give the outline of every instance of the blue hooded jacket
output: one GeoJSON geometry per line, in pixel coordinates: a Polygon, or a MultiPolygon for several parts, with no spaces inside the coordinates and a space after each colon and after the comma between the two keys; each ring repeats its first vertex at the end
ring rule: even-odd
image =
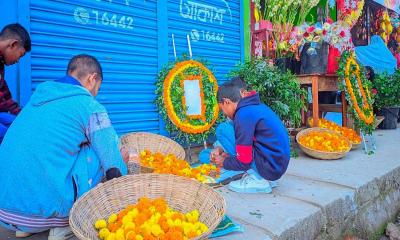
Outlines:
{"type": "Polygon", "coordinates": [[[127,173],[126,165],[123,161],[118,148],[118,137],[112,127],[105,108],[84,88],[78,84],[73,84],[76,80],[67,75],[62,82],[45,82],[39,85],[30,100],[9,129],[0,148],[0,172],[2,188],[0,192],[0,209],[15,214],[47,218],[55,217],[59,218],[68,217],[70,209],[77,198],[100,182],[106,171],[111,168],[118,168],[123,175],[127,173]]]}
{"type": "Polygon", "coordinates": [[[234,118],[234,123],[236,146],[236,156],[230,156],[224,162],[224,169],[241,171],[250,169],[252,161],[255,161],[256,167],[260,175],[267,180],[277,180],[286,172],[290,158],[290,150],[289,137],[286,129],[277,115],[268,107],[260,102],[259,94],[254,92],[250,95],[240,100],[237,107],[234,118]]]}

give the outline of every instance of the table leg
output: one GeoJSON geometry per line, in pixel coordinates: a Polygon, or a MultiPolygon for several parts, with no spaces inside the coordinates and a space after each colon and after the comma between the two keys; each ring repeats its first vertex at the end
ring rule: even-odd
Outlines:
{"type": "MultiPolygon", "coordinates": [[[[302,107],[301,112],[301,122],[302,126],[306,126],[307,124],[307,120],[305,112],[305,111],[302,107]]],[[[301,98],[301,102],[302,101],[304,102],[305,100],[303,95],[301,98]]],[[[307,110],[308,108],[308,100],[307,102],[307,110]]]]}
{"type": "Polygon", "coordinates": [[[341,92],[342,108],[342,125],[343,127],[347,127],[347,102],[345,96],[345,92],[343,91],[341,92]]]}
{"type": "Polygon", "coordinates": [[[312,102],[313,112],[313,125],[314,127],[318,127],[319,115],[318,97],[318,77],[314,76],[313,78],[312,76],[312,98],[313,104],[312,102]]]}

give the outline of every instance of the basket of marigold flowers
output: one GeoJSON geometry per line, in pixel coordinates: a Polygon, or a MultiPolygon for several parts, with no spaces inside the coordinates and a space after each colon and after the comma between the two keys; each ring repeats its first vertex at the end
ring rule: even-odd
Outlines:
{"type": "MultiPolygon", "coordinates": [[[[318,127],[321,128],[331,130],[341,134],[341,135],[345,137],[351,142],[352,146],[352,150],[356,149],[361,146],[361,142],[362,140],[360,136],[354,129],[346,127],[339,126],[338,124],[332,121],[330,121],[326,119],[320,118],[318,122],[318,127]]],[[[313,126],[313,119],[309,117],[308,122],[310,126],[313,126]]]]}
{"type": "Polygon", "coordinates": [[[226,208],[225,200],[221,195],[210,187],[197,181],[183,177],[169,174],[155,174],[149,173],[123,176],[98,185],[78,199],[71,210],[69,221],[71,229],[78,238],[84,240],[146,240],[190,240],[207,239],[223,218],[226,208]]]}
{"type": "Polygon", "coordinates": [[[352,146],[351,142],[345,137],[338,133],[334,131],[320,128],[309,128],[302,131],[297,134],[296,139],[302,151],[308,155],[316,159],[327,160],[331,160],[343,158],[347,153],[351,150],[352,146]]]}

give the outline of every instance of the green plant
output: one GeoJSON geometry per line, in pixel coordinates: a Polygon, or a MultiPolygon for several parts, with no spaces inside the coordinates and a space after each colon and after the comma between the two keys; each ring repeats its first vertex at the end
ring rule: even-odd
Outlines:
{"type": "Polygon", "coordinates": [[[240,76],[252,90],[256,90],[260,95],[261,101],[270,107],[281,119],[287,128],[294,128],[300,126],[301,122],[301,110],[306,108],[304,99],[307,99],[305,90],[301,89],[296,77],[290,73],[283,73],[273,66],[268,65],[265,60],[260,59],[248,61],[239,65],[229,74],[231,77],[236,76],[240,76]]]}
{"type": "Polygon", "coordinates": [[[376,94],[375,99],[374,106],[376,109],[380,109],[384,107],[394,107],[400,105],[400,70],[397,70],[392,76],[386,73],[380,74],[375,75],[373,83],[373,90],[376,94]]]}

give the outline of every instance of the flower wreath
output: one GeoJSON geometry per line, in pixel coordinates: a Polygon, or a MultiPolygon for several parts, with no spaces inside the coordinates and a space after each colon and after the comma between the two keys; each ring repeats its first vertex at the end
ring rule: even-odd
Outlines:
{"type": "Polygon", "coordinates": [[[185,134],[188,134],[190,142],[200,143],[204,142],[210,134],[216,130],[214,126],[219,116],[219,109],[216,97],[218,86],[217,81],[212,73],[204,64],[199,61],[189,60],[183,60],[170,64],[161,71],[158,76],[156,92],[157,95],[156,104],[166,124],[167,131],[172,134],[177,132],[177,138],[183,140],[185,134]],[[184,90],[184,81],[199,80],[201,107],[201,114],[197,115],[188,115],[184,90]]]}
{"type": "Polygon", "coordinates": [[[371,133],[373,129],[374,121],[374,116],[372,107],[373,101],[370,93],[371,83],[366,79],[364,71],[361,70],[359,65],[355,59],[354,54],[346,52],[342,55],[338,73],[339,76],[342,81],[341,88],[345,90],[346,97],[350,104],[349,104],[356,126],[360,128],[364,133],[371,133]]]}

